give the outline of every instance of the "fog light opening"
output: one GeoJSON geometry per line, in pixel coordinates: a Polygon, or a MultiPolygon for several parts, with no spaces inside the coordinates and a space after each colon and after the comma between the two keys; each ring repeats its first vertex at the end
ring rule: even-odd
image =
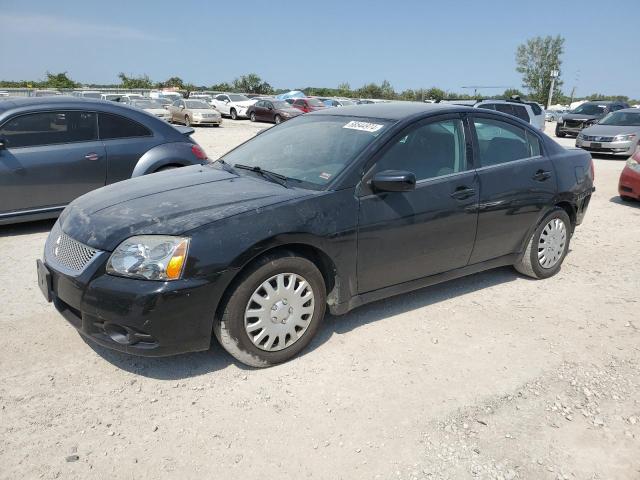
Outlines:
{"type": "Polygon", "coordinates": [[[119,325],[110,323],[105,323],[103,327],[104,333],[117,343],[125,345],[131,345],[136,343],[137,339],[134,333],[119,325]]]}

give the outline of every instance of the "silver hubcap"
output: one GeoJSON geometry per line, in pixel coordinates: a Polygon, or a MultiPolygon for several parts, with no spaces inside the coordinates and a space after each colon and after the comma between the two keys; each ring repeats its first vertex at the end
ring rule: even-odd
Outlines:
{"type": "Polygon", "coordinates": [[[567,235],[565,224],[561,219],[556,218],[550,221],[544,228],[540,236],[538,244],[538,259],[540,266],[546,269],[554,267],[562,257],[565,248],[567,235]]]}
{"type": "Polygon", "coordinates": [[[302,276],[292,273],[281,273],[270,278],[264,282],[253,292],[245,311],[245,328],[248,335],[255,346],[264,351],[277,351],[289,347],[301,338],[310,324],[314,311],[314,293],[309,284],[302,276]]]}

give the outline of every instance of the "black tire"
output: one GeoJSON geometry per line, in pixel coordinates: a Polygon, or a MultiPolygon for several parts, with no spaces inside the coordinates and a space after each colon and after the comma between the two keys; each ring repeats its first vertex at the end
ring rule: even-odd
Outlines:
{"type": "Polygon", "coordinates": [[[572,232],[572,227],[570,219],[566,211],[560,207],[556,207],[545,216],[534,231],[528,242],[524,253],[522,257],[514,266],[517,271],[527,276],[538,279],[548,278],[554,275],[559,271],[568,251],[572,232]],[[538,255],[540,237],[546,229],[548,224],[555,218],[563,222],[566,234],[566,238],[562,252],[555,264],[548,268],[543,267],[540,262],[538,255]]]}
{"type": "Polygon", "coordinates": [[[566,136],[566,134],[560,131],[557,125],[555,131],[555,136],[561,138],[562,138],[566,136]]]}
{"type": "Polygon", "coordinates": [[[235,108],[231,108],[230,113],[231,119],[235,120],[239,119],[238,118],[237,112],[235,108]]]}
{"type": "Polygon", "coordinates": [[[184,120],[185,122],[185,126],[189,127],[191,126],[191,122],[189,116],[187,115],[184,120]]]}
{"type": "Polygon", "coordinates": [[[255,112],[251,112],[250,116],[250,120],[251,122],[255,122],[256,121],[256,117],[255,112]]]}
{"type": "Polygon", "coordinates": [[[314,263],[307,259],[288,252],[264,256],[240,275],[239,279],[235,281],[230,289],[230,294],[226,296],[218,318],[214,322],[214,333],[221,346],[236,359],[245,364],[254,367],[266,367],[284,362],[295,356],[307,346],[321,325],[325,313],[326,303],[326,289],[323,276],[314,263]],[[255,290],[266,281],[278,273],[294,273],[304,278],[312,290],[314,297],[314,310],[307,328],[297,341],[282,350],[268,351],[259,348],[253,343],[245,329],[245,311],[255,290]]]}
{"type": "Polygon", "coordinates": [[[275,115],[274,120],[276,124],[280,124],[282,121],[282,119],[280,115],[275,115]]]}

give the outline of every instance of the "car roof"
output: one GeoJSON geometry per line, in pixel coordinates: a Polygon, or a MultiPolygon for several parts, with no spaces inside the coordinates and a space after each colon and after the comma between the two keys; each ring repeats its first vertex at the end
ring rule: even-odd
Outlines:
{"type": "Polygon", "coordinates": [[[418,103],[420,102],[390,102],[388,103],[378,103],[349,106],[342,107],[338,109],[329,109],[317,111],[309,114],[312,115],[323,115],[346,116],[364,117],[377,118],[391,120],[400,120],[404,118],[423,113],[455,111],[474,111],[470,108],[452,104],[418,103]]]}

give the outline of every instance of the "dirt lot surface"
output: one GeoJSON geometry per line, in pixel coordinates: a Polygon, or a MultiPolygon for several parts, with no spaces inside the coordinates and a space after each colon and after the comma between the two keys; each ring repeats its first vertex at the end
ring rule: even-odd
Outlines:
{"type": "MultiPolygon", "coordinates": [[[[342,317],[329,317],[309,349],[293,361],[264,371],[245,368],[215,346],[211,351],[162,359],[145,359],[123,355],[87,344],[43,298],[36,284],[35,259],[40,256],[51,221],[0,228],[0,479],[129,479],[442,479],[640,479],[640,241],[640,204],[621,204],[616,190],[623,159],[596,159],[596,191],[584,224],[577,231],[561,272],[550,280],[536,281],[522,277],[509,268],[501,268],[362,307],[342,317]]],[[[195,136],[213,158],[266,126],[226,120],[223,128],[199,128],[195,136]]]]}

